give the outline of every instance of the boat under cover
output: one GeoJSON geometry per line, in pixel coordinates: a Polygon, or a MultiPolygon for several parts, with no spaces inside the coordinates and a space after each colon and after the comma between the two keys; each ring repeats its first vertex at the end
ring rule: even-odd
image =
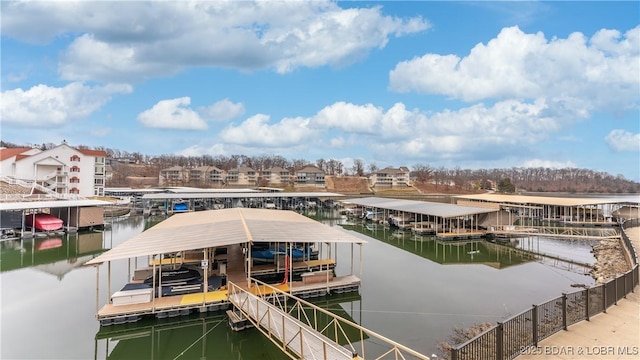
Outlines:
{"type": "Polygon", "coordinates": [[[52,215],[45,213],[38,213],[36,214],[30,214],[26,216],[25,221],[25,225],[28,227],[34,228],[38,230],[49,231],[57,230],[63,228],[63,220],[60,219],[52,215]]]}
{"type": "Polygon", "coordinates": [[[305,259],[305,257],[310,257],[311,252],[306,254],[302,249],[296,249],[298,248],[291,249],[291,253],[289,253],[289,249],[282,247],[277,248],[257,249],[252,249],[251,256],[254,261],[261,262],[274,262],[277,257],[284,257],[290,255],[293,261],[301,261],[305,259]]]}
{"type": "MultiPolygon", "coordinates": [[[[201,275],[199,271],[195,269],[183,266],[176,269],[164,269],[156,272],[156,285],[168,286],[173,285],[183,285],[188,284],[193,281],[199,280],[201,279],[201,275]],[[161,280],[160,277],[160,272],[161,274],[161,280]]],[[[148,276],[144,281],[144,283],[149,285],[153,284],[153,276],[148,276]]]]}

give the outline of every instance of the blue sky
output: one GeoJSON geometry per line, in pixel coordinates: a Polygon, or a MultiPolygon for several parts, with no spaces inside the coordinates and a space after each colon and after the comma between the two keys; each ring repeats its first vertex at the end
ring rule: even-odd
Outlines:
{"type": "Polygon", "coordinates": [[[640,182],[640,2],[616,2],[328,2],[270,1],[142,2],[2,1],[1,140],[21,144],[60,143],[104,147],[147,154],[222,155],[280,155],[290,159],[338,159],[348,166],[357,158],[381,167],[421,164],[447,168],[570,167],[594,169],[640,182]]]}

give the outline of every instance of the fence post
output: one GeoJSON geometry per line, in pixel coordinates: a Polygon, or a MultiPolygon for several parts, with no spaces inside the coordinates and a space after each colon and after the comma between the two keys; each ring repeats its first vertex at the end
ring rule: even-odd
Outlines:
{"type": "Polygon", "coordinates": [[[538,325],[537,327],[538,321],[538,306],[533,304],[532,309],[532,326],[533,344],[534,346],[538,346],[538,325]]]}
{"type": "Polygon", "coordinates": [[[603,296],[602,295],[603,308],[603,313],[607,313],[607,287],[608,283],[606,282],[602,285],[603,287],[603,292],[602,290],[603,296]]]}
{"type": "Polygon", "coordinates": [[[614,305],[617,305],[617,300],[618,302],[617,296],[618,298],[617,283],[617,276],[613,279],[614,293],[614,305]]]}
{"type": "Polygon", "coordinates": [[[585,289],[586,297],[585,305],[586,319],[588,322],[590,319],[590,315],[589,311],[590,305],[590,288],[586,288],[588,289],[585,289]]]}
{"type": "Polygon", "coordinates": [[[562,293],[562,320],[563,328],[565,331],[568,330],[567,323],[567,295],[566,293],[562,293]]]}
{"type": "Polygon", "coordinates": [[[453,360],[458,360],[458,350],[454,345],[451,349],[450,354],[450,359],[453,360]]]}
{"type": "Polygon", "coordinates": [[[627,294],[627,278],[630,273],[625,273],[623,276],[624,292],[624,296],[623,296],[626,300],[627,294]]]}
{"type": "Polygon", "coordinates": [[[498,325],[496,329],[496,360],[503,360],[503,344],[504,338],[503,323],[498,321],[497,325],[498,325]]]}

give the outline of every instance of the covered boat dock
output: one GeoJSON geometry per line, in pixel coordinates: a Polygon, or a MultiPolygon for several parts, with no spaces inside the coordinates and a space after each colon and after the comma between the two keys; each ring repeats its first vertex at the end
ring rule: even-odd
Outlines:
{"type": "Polygon", "coordinates": [[[81,228],[99,227],[104,225],[104,221],[103,217],[104,211],[103,207],[112,204],[106,201],[98,200],[80,199],[78,200],[59,200],[8,202],[0,203],[0,218],[2,229],[18,229],[15,233],[16,238],[30,238],[42,235],[46,236],[50,234],[35,229],[35,224],[29,224],[26,219],[30,214],[45,213],[55,216],[63,221],[63,228],[59,231],[70,232],[74,232],[81,228]]]}
{"type": "MultiPolygon", "coordinates": [[[[491,208],[503,214],[501,218],[505,218],[498,225],[513,225],[517,219],[521,225],[528,224],[539,225],[540,221],[565,223],[575,227],[584,226],[592,227],[617,225],[615,214],[617,210],[630,205],[628,201],[623,201],[613,198],[591,197],[562,197],[495,194],[476,194],[474,195],[463,195],[455,196],[457,204],[468,206],[481,206],[491,208]]],[[[632,204],[637,208],[638,203],[632,204]]]]}
{"type": "Polygon", "coordinates": [[[186,192],[190,189],[181,189],[177,191],[158,193],[149,193],[142,196],[143,214],[152,214],[156,211],[171,213],[177,203],[185,204],[188,211],[207,210],[242,207],[251,208],[284,209],[301,209],[319,206],[316,200],[322,201],[339,199],[345,196],[341,194],[326,192],[275,192],[245,191],[238,189],[231,191],[222,191],[218,189],[202,189],[198,192],[192,191],[186,192]]]}
{"type": "Polygon", "coordinates": [[[409,226],[412,231],[423,234],[432,234],[441,239],[466,239],[482,237],[486,232],[480,226],[481,221],[480,217],[485,214],[497,212],[497,210],[485,207],[455,205],[451,204],[375,197],[360,198],[340,201],[347,205],[352,205],[383,212],[383,218],[387,219],[392,216],[409,217],[413,220],[409,226]]]}
{"type": "Polygon", "coordinates": [[[252,277],[270,275],[279,276],[277,288],[299,296],[318,296],[327,294],[354,291],[359,288],[360,278],[355,275],[354,245],[359,245],[359,272],[363,271],[361,247],[366,241],[343,231],[318,222],[292,211],[275,211],[264,209],[232,208],[176,214],[86,263],[96,267],[97,284],[96,291],[96,305],[97,317],[102,325],[139,320],[140,316],[153,314],[158,317],[182,315],[193,311],[214,311],[224,309],[229,303],[226,284],[231,282],[249,289],[252,277]],[[290,255],[276,258],[272,264],[253,265],[251,247],[256,244],[275,244],[289,250],[301,244],[317,246],[318,259],[307,258],[301,261],[294,261],[290,255]],[[163,274],[190,264],[195,265],[201,273],[201,284],[196,284],[195,291],[168,294],[153,289],[163,289],[163,274]],[[350,274],[338,276],[333,272],[339,244],[350,245],[351,253],[350,274]],[[99,271],[101,263],[107,263],[108,274],[107,283],[109,299],[103,307],[99,308],[100,280],[99,271]],[[129,271],[126,279],[111,279],[111,263],[119,260],[126,260],[129,270],[134,262],[134,275],[129,271]],[[127,283],[122,289],[112,294],[112,282],[116,282],[118,288],[127,283]],[[143,280],[152,277],[151,286],[145,286],[143,280]],[[138,268],[138,262],[147,259],[143,268],[138,268]]]}

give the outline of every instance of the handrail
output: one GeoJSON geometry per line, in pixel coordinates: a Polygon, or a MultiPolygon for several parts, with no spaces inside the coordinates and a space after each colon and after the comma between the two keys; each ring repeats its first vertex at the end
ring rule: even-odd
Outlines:
{"type": "Polygon", "coordinates": [[[258,319],[259,313],[260,303],[251,301],[251,297],[268,302],[259,295],[245,290],[230,281],[229,286],[229,299],[233,302],[234,299],[241,299],[240,294],[244,295],[240,304],[234,304],[237,309],[258,329],[273,342],[280,346],[285,353],[292,358],[307,358],[306,354],[315,359],[316,357],[311,345],[312,341],[309,337],[317,339],[322,345],[323,359],[330,360],[337,354],[341,354],[345,358],[352,358],[352,353],[348,353],[346,349],[332,342],[328,342],[319,335],[301,323],[286,322],[285,313],[278,309],[278,314],[272,314],[272,307],[263,308],[264,314],[258,319]],[[291,329],[287,332],[286,327],[287,323],[293,328],[294,334],[292,337],[291,329]],[[268,325],[266,332],[261,326],[266,319],[268,325]],[[333,356],[328,356],[328,347],[333,349],[333,356]],[[299,348],[295,350],[294,341],[299,341],[299,348]],[[278,317],[282,319],[281,325],[275,322],[278,317]],[[254,319],[250,313],[254,313],[257,319],[254,319]],[[276,339],[271,335],[275,335],[276,339]]]}
{"type": "Polygon", "coordinates": [[[602,312],[630,293],[639,285],[640,267],[633,245],[623,229],[640,226],[640,219],[633,219],[623,222],[621,236],[625,247],[629,250],[634,263],[632,269],[604,284],[567,294],[561,296],[541,304],[536,305],[506,320],[501,322],[473,338],[452,347],[449,355],[451,360],[476,359],[512,359],[518,356],[523,349],[529,346],[537,346],[539,340],[563,329],[572,324],[602,312]],[[557,322],[562,326],[557,326],[546,333],[540,338],[541,326],[545,326],[538,315],[539,312],[545,313],[545,321],[553,323],[557,322]],[[514,334],[505,334],[513,323],[514,334]],[[530,312],[530,318],[526,317],[523,325],[522,316],[530,312]]]}
{"type": "Polygon", "coordinates": [[[39,184],[35,181],[27,181],[8,176],[0,176],[0,181],[2,181],[12,185],[18,185],[27,188],[31,188],[31,195],[35,195],[33,193],[34,190],[38,190],[49,196],[57,199],[66,200],[86,200],[86,197],[81,196],[77,194],[62,193],[58,193],[39,184]]]}
{"type": "Polygon", "coordinates": [[[341,336],[348,342],[348,345],[354,355],[365,357],[365,339],[372,338],[378,347],[382,344],[386,344],[389,349],[385,352],[372,359],[383,359],[387,358],[400,359],[406,359],[411,358],[416,359],[427,360],[431,358],[383,336],[358,324],[343,318],[329,311],[297,297],[275,287],[255,279],[251,278],[251,282],[256,285],[250,287],[250,290],[257,292],[256,296],[262,296],[266,299],[274,299],[272,304],[292,316],[296,315],[297,320],[305,324],[319,333],[331,338],[328,334],[329,330],[333,330],[333,336],[332,340],[335,341],[341,336]],[[356,340],[359,344],[355,344],[353,340],[348,337],[348,328],[352,328],[358,331],[359,336],[356,340]],[[326,325],[318,319],[320,314],[330,318],[326,325]],[[312,317],[306,310],[312,310],[312,317]],[[289,304],[290,300],[293,304],[289,304]]]}

